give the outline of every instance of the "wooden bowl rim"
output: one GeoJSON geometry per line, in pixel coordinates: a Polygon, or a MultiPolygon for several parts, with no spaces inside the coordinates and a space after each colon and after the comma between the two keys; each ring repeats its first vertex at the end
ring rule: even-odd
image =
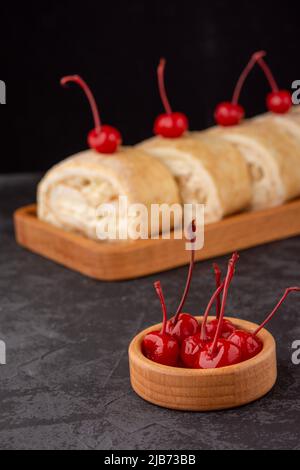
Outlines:
{"type": "MultiPolygon", "coordinates": [[[[162,323],[152,326],[142,331],[134,337],[129,346],[129,357],[130,361],[133,361],[148,370],[166,375],[180,376],[184,377],[191,376],[197,377],[202,376],[224,376],[224,374],[231,375],[233,372],[236,373],[255,367],[265,360],[272,349],[275,349],[276,345],[275,339],[269,331],[264,329],[257,335],[263,343],[263,349],[258,355],[251,359],[238,364],[222,368],[214,369],[195,369],[179,368],[162,365],[154,362],[145,357],[141,348],[142,341],[145,335],[161,328],[162,323]]],[[[256,330],[258,325],[252,322],[232,317],[225,317],[229,320],[237,327],[251,332],[256,330]]],[[[199,321],[204,317],[201,316],[194,317],[199,321]]],[[[216,317],[209,317],[210,321],[216,317]]]]}

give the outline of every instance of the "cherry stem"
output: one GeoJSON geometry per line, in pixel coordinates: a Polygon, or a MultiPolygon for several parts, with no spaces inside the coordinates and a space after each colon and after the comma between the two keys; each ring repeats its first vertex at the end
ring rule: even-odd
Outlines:
{"type": "Polygon", "coordinates": [[[154,283],[154,286],[157,294],[160,300],[163,314],[163,323],[161,333],[162,335],[166,334],[167,318],[167,311],[164,297],[160,281],[158,281],[154,283]]]}
{"type": "Polygon", "coordinates": [[[276,93],[279,91],[279,88],[272,72],[270,68],[265,61],[262,56],[257,59],[258,64],[259,64],[263,71],[268,81],[273,92],[276,93]]]}
{"type": "Polygon", "coordinates": [[[101,132],[101,122],[97,105],[94,97],[88,85],[87,84],[80,76],[76,75],[72,75],[70,76],[66,76],[61,79],[60,82],[62,86],[66,86],[68,83],[73,82],[77,84],[81,87],[85,94],[89,102],[92,112],[95,126],[95,130],[99,133],[101,132]]]}
{"type": "Polygon", "coordinates": [[[218,340],[222,330],[224,314],[228,293],[229,287],[234,275],[236,262],[238,261],[239,257],[238,253],[234,253],[228,264],[228,268],[226,277],[224,283],[224,287],[223,291],[221,307],[219,320],[217,328],[211,349],[210,352],[212,356],[214,354],[217,344],[218,340]]]}
{"type": "MultiPolygon", "coordinates": [[[[218,289],[220,287],[221,283],[221,271],[219,267],[215,262],[213,265],[213,267],[215,275],[216,288],[218,289]]],[[[219,319],[220,313],[221,302],[221,298],[220,293],[219,294],[216,298],[216,318],[219,319]]]]}
{"type": "Polygon", "coordinates": [[[265,320],[257,329],[253,334],[255,337],[265,326],[273,317],[285,300],[291,292],[300,292],[300,287],[291,287],[286,290],[283,296],[273,310],[267,317],[265,320]]]}
{"type": "Polygon", "coordinates": [[[189,230],[191,235],[189,241],[192,245],[193,244],[191,252],[190,262],[188,274],[184,291],[179,305],[176,312],[174,319],[174,326],[178,322],[180,314],[181,313],[187,298],[190,288],[193,273],[195,262],[195,253],[194,244],[196,240],[195,234],[196,232],[196,225],[195,220],[193,220],[190,226],[189,230]]]}
{"type": "Polygon", "coordinates": [[[201,327],[200,339],[204,341],[207,339],[206,330],[206,326],[208,317],[211,309],[215,300],[219,298],[225,284],[224,280],[218,287],[216,291],[215,291],[208,304],[204,315],[203,320],[201,327]]]}
{"type": "Polygon", "coordinates": [[[249,62],[243,71],[239,79],[235,88],[232,100],[232,104],[237,105],[239,101],[240,95],[244,84],[248,76],[257,62],[259,62],[266,55],[266,51],[260,51],[253,54],[249,62]]]}
{"type": "Polygon", "coordinates": [[[158,82],[160,95],[163,105],[167,114],[171,114],[172,113],[172,109],[170,105],[170,103],[167,96],[165,85],[165,79],[164,79],[166,60],[162,58],[157,69],[158,82]]]}

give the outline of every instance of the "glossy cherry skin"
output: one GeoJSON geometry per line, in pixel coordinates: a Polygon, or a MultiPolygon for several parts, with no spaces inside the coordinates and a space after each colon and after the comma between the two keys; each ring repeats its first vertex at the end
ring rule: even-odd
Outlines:
{"type": "Polygon", "coordinates": [[[215,114],[215,120],[217,124],[224,127],[238,125],[242,121],[245,116],[245,111],[243,107],[239,105],[228,102],[223,102],[216,107],[215,114]]]}
{"type": "Polygon", "coordinates": [[[166,138],[178,138],[182,136],[188,129],[189,125],[187,117],[182,113],[177,112],[173,112],[169,114],[162,114],[156,118],[154,125],[154,131],[155,135],[159,135],[166,138]]]}
{"type": "Polygon", "coordinates": [[[144,338],[142,344],[142,350],[144,355],[150,360],[157,363],[173,367],[177,367],[180,353],[180,349],[177,341],[168,334],[162,334],[158,331],[147,334],[144,338]]]}
{"type": "Polygon", "coordinates": [[[193,316],[189,314],[185,313],[181,313],[176,324],[174,326],[174,321],[175,317],[171,319],[167,322],[166,331],[167,333],[177,340],[180,345],[186,338],[187,338],[196,334],[199,330],[199,325],[197,319],[193,316]]]}
{"type": "Polygon", "coordinates": [[[240,348],[242,357],[241,360],[244,361],[248,360],[254,357],[260,353],[263,348],[263,344],[259,338],[250,333],[246,331],[240,330],[234,330],[236,331],[229,336],[228,340],[240,348]]]}
{"type": "Polygon", "coordinates": [[[208,341],[201,340],[201,334],[199,333],[195,335],[187,338],[183,342],[181,346],[180,357],[184,367],[192,369],[197,368],[197,359],[198,361],[200,351],[204,348],[208,341]]]}
{"type": "Polygon", "coordinates": [[[285,90],[280,90],[282,91],[274,92],[268,94],[267,99],[267,108],[271,111],[278,114],[284,114],[288,112],[291,108],[293,103],[292,102],[292,98],[290,92],[285,90]]]}
{"type": "Polygon", "coordinates": [[[100,133],[96,128],[89,132],[88,137],[88,145],[99,153],[108,154],[113,154],[117,150],[118,146],[122,143],[122,139],[121,135],[119,131],[113,127],[104,124],[101,128],[100,133]]]}
{"type": "MultiPolygon", "coordinates": [[[[221,337],[226,339],[235,331],[235,327],[231,321],[224,318],[223,320],[221,333],[221,337]]],[[[214,319],[207,323],[206,328],[206,334],[208,338],[212,340],[215,336],[218,325],[219,320],[218,319],[214,319]]]]}
{"type": "Polygon", "coordinates": [[[215,352],[212,355],[211,350],[212,342],[207,343],[204,348],[200,351],[196,361],[195,362],[196,368],[203,369],[213,369],[227,367],[241,362],[241,351],[239,347],[229,341],[225,339],[219,339],[217,343],[215,352]]]}

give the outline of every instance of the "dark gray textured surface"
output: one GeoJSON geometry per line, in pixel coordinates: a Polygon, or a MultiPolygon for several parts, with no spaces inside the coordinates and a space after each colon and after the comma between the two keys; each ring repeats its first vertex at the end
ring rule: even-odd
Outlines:
{"type": "MultiPolygon", "coordinates": [[[[0,368],[0,449],[9,449],[224,449],[300,448],[300,366],[294,366],[291,361],[291,346],[293,341],[300,338],[300,298],[290,297],[281,312],[270,327],[278,341],[279,380],[275,388],[265,399],[237,410],[207,414],[174,412],[158,408],[143,401],[134,394],[129,385],[127,350],[130,339],[141,329],[160,320],[160,311],[152,285],[157,276],[135,281],[118,283],[104,283],[93,281],[28,252],[17,246],[14,240],[11,214],[16,207],[33,202],[37,176],[24,175],[10,177],[0,176],[0,256],[1,263],[0,286],[0,337],[7,342],[7,365],[0,368]]],[[[300,270],[299,261],[300,239],[296,238],[243,252],[229,299],[228,313],[259,322],[271,308],[286,287],[300,283],[300,270]]],[[[187,310],[197,314],[201,312],[213,287],[210,262],[197,265],[187,310]]],[[[162,281],[169,306],[175,308],[185,279],[186,269],[182,268],[159,276],[162,281]]],[[[226,262],[224,258],[219,261],[224,268],[226,262]]]]}

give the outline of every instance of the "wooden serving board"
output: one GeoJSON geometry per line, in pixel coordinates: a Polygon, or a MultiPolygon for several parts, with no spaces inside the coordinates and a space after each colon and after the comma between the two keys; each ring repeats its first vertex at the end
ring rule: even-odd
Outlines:
{"type": "MultiPolygon", "coordinates": [[[[123,242],[99,242],[88,239],[80,235],[69,233],[39,220],[36,214],[36,205],[30,205],[17,210],[14,216],[16,239],[20,245],[34,252],[76,271],[93,278],[106,281],[130,279],[164,271],[187,264],[189,260],[189,252],[185,250],[186,240],[165,239],[153,240],[143,240],[123,242]]],[[[225,254],[278,240],[295,236],[300,234],[300,198],[282,206],[258,212],[248,212],[229,217],[217,223],[206,226],[204,248],[196,253],[196,260],[202,260],[220,256],[225,254]]]]}

